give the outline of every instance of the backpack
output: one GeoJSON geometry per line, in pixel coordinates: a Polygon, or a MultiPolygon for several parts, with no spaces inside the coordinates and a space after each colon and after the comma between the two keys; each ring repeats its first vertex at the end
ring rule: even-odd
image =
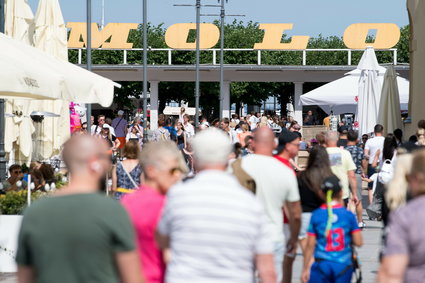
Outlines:
{"type": "Polygon", "coordinates": [[[256,185],[255,181],[242,167],[242,159],[240,158],[235,161],[232,164],[233,175],[237,178],[239,182],[242,186],[250,191],[255,194],[256,192],[256,185]]]}
{"type": "Polygon", "coordinates": [[[393,172],[394,168],[393,169],[392,161],[389,159],[388,159],[384,161],[380,171],[378,175],[378,181],[383,184],[388,184],[391,180],[393,176],[393,172]]]}

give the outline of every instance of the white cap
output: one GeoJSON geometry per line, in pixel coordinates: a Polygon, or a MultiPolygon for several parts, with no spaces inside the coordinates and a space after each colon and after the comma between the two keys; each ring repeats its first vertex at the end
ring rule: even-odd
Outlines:
{"type": "Polygon", "coordinates": [[[124,115],[124,111],[122,110],[118,110],[117,114],[120,116],[124,115]]]}
{"type": "Polygon", "coordinates": [[[196,134],[196,136],[192,139],[191,143],[194,153],[194,157],[196,161],[202,165],[222,164],[226,164],[228,160],[228,157],[231,152],[232,146],[229,137],[222,131],[215,128],[210,128],[196,134]]]}

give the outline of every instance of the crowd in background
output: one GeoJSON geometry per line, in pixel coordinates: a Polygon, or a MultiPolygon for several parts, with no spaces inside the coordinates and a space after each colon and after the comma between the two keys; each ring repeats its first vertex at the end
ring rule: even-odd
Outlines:
{"type": "MultiPolygon", "coordinates": [[[[409,282],[420,282],[423,277],[425,249],[418,237],[425,228],[413,214],[423,210],[425,186],[425,156],[421,148],[425,143],[425,121],[419,122],[417,134],[405,140],[400,129],[388,134],[381,124],[376,125],[372,134],[360,136],[341,120],[336,131],[326,130],[306,142],[300,132],[302,128],[294,119],[256,113],[242,117],[233,114],[231,119],[208,121],[202,117],[197,130],[183,108],[178,119],[160,116],[156,130],[143,129],[139,117],[129,123],[121,110],[113,121],[100,115],[91,129],[91,135],[76,134],[64,147],[63,158],[72,177],[69,186],[57,193],[65,197],[38,202],[27,211],[21,230],[17,260],[21,278],[37,277],[44,282],[56,282],[71,264],[70,278],[80,275],[84,278],[105,278],[105,274],[124,282],[176,282],[254,282],[256,277],[262,282],[292,282],[292,271],[297,249],[301,249],[304,260],[301,282],[350,282],[358,267],[355,248],[363,244],[361,229],[367,229],[363,219],[364,207],[370,219],[384,222],[382,265],[378,275],[379,282],[402,282],[403,278],[410,278],[409,282]],[[111,196],[123,205],[90,195],[84,196],[80,192],[96,192],[109,169],[114,151],[119,156],[112,170],[111,196]],[[59,227],[67,225],[66,233],[57,231],[59,250],[54,252],[51,246],[34,244],[44,237],[50,221],[59,227]],[[75,233],[86,232],[78,236],[79,241],[93,241],[95,235],[103,244],[77,247],[70,259],[65,248],[75,233]],[[61,217],[67,217],[62,207],[76,212],[83,203],[89,206],[75,213],[75,221],[61,223],[61,217]],[[309,154],[306,166],[300,167],[296,160],[301,150],[309,154]],[[44,255],[58,258],[53,265],[44,255]],[[363,193],[367,189],[367,200],[363,201],[363,193]],[[39,222],[36,228],[30,220],[39,222]],[[102,269],[95,268],[104,261],[102,269]],[[86,254],[84,259],[78,252],[86,254]],[[60,213],[51,215],[57,209],[60,213]]],[[[317,123],[308,112],[303,122],[317,123]]]]}

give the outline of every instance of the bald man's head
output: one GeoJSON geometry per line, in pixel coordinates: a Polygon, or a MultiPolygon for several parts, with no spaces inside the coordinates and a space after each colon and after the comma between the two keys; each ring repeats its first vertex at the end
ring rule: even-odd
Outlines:
{"type": "Polygon", "coordinates": [[[270,128],[266,127],[262,127],[255,130],[253,137],[253,141],[254,151],[257,154],[267,155],[271,156],[273,151],[276,146],[275,140],[275,136],[273,132],[270,128]]]}
{"type": "Polygon", "coordinates": [[[337,146],[338,138],[339,140],[338,133],[335,131],[328,131],[327,133],[326,131],[325,138],[326,146],[329,147],[335,147],[337,146]]]}
{"type": "Polygon", "coordinates": [[[106,142],[102,140],[89,135],[77,135],[72,137],[64,144],[64,148],[62,153],[63,159],[68,169],[71,174],[85,174],[93,172],[100,176],[104,175],[110,164],[110,157],[107,153],[108,149],[106,142]]]}

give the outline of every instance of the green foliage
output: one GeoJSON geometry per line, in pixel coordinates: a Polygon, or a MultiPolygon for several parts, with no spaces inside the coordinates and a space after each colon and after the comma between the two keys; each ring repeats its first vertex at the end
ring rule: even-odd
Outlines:
{"type": "MultiPolygon", "coordinates": [[[[22,214],[27,205],[27,190],[22,190],[20,191],[10,191],[3,195],[0,195],[0,210],[1,214],[6,215],[17,215],[22,214]]],[[[31,195],[31,201],[34,201],[47,194],[38,192],[33,192],[31,195]]]]}

